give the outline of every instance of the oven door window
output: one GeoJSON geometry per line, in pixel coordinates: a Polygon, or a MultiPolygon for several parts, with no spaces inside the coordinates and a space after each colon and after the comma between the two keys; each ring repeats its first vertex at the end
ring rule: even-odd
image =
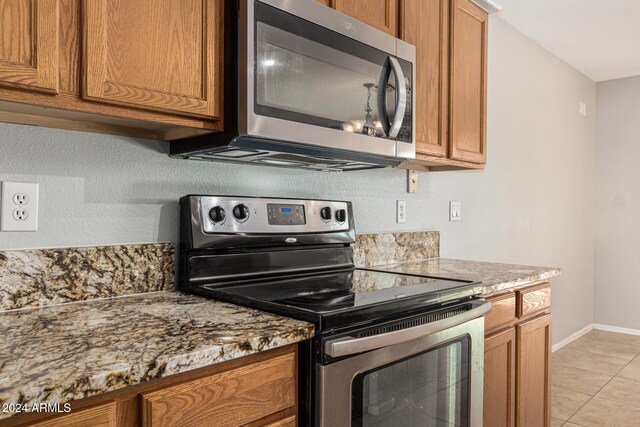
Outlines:
{"type": "Polygon", "coordinates": [[[417,355],[355,376],[352,386],[352,426],[363,426],[418,427],[436,426],[441,427],[468,426],[469,402],[469,338],[465,338],[417,355]]]}
{"type": "Polygon", "coordinates": [[[256,1],[255,10],[255,68],[254,113],[259,115],[386,139],[411,142],[411,64],[372,47],[308,21],[256,1]],[[385,91],[382,98],[378,99],[379,90],[385,91]]]}

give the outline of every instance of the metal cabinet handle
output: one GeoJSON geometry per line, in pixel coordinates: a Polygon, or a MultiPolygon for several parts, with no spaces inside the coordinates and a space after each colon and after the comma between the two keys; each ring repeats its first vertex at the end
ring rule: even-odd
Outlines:
{"type": "Polygon", "coordinates": [[[342,357],[406,342],[427,335],[439,332],[467,322],[482,316],[491,309],[491,303],[483,300],[472,301],[473,308],[465,312],[455,316],[423,325],[392,332],[361,338],[349,337],[344,337],[325,342],[325,353],[332,357],[342,357]]]}
{"type": "Polygon", "coordinates": [[[378,115],[384,131],[388,137],[394,139],[397,137],[403,122],[407,107],[407,88],[404,75],[400,64],[396,58],[389,56],[385,62],[379,79],[377,99],[378,115]],[[391,72],[394,74],[396,85],[396,109],[393,123],[389,123],[389,118],[387,113],[386,94],[387,81],[391,72]]]}

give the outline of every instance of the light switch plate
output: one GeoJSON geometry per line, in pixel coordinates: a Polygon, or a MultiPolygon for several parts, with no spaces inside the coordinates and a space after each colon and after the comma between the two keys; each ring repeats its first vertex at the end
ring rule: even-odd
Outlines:
{"type": "Polygon", "coordinates": [[[406,223],[406,201],[404,200],[397,200],[397,223],[406,223]]]}
{"type": "Polygon", "coordinates": [[[449,211],[450,215],[449,221],[461,221],[461,202],[459,201],[450,201],[450,207],[449,211]]]}
{"type": "Polygon", "coordinates": [[[39,183],[8,182],[4,181],[1,186],[0,205],[0,231],[37,231],[38,225],[38,203],[39,183]]]}
{"type": "Polygon", "coordinates": [[[587,114],[587,104],[583,102],[580,102],[579,105],[579,111],[582,116],[586,116],[587,114]]]}

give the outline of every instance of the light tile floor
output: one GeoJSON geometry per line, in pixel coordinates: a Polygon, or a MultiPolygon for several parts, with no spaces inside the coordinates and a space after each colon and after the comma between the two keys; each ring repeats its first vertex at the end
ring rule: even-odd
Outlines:
{"type": "Polygon", "coordinates": [[[552,427],[566,426],[599,427],[640,427],[640,336],[621,334],[594,330],[554,353],[552,357],[552,427]]]}

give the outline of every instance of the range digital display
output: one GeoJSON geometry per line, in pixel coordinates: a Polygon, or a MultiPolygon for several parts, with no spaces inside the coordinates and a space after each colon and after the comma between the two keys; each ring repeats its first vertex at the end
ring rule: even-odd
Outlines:
{"type": "Polygon", "coordinates": [[[267,204],[268,223],[271,225],[302,225],[306,224],[306,219],[304,205],[267,204]]]}

